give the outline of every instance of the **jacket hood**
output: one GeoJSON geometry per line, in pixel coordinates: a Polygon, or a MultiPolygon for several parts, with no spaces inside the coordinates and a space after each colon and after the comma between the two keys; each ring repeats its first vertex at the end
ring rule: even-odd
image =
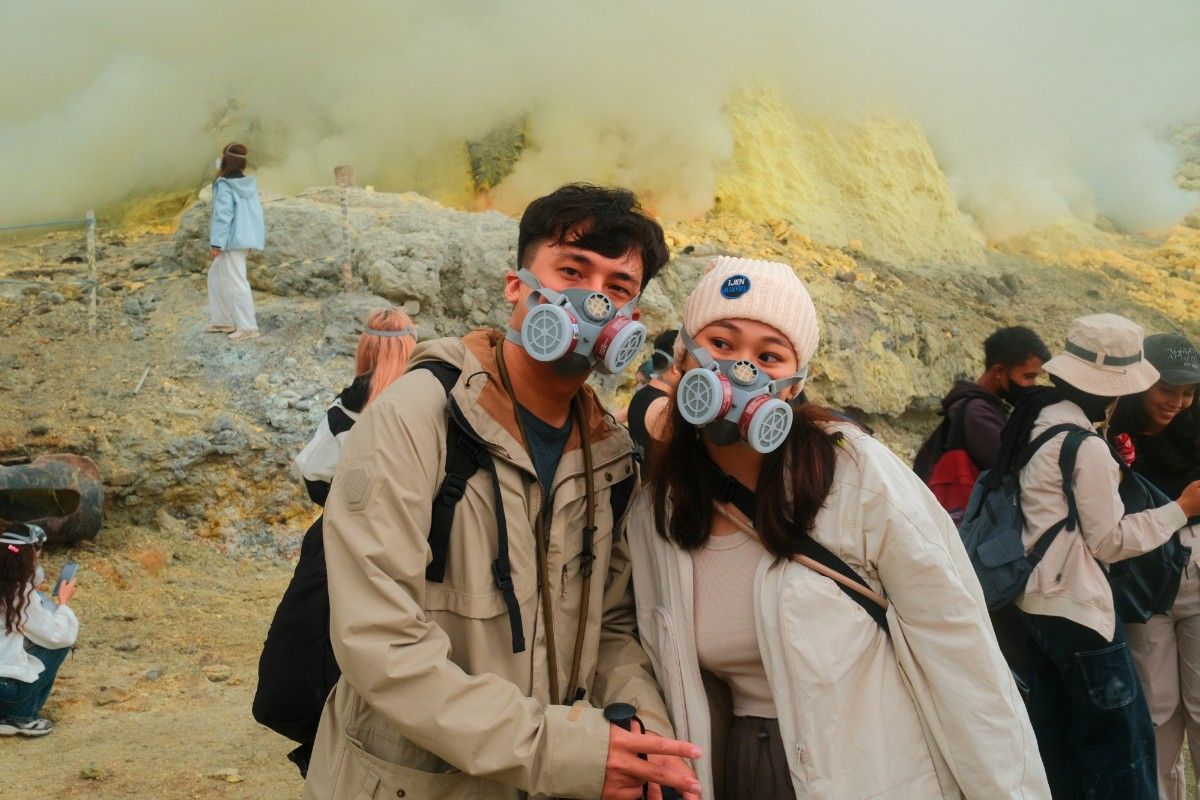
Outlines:
{"type": "Polygon", "coordinates": [[[941,402],[941,415],[945,415],[950,407],[965,399],[984,399],[1001,411],[1005,411],[1003,401],[996,395],[986,390],[973,381],[957,381],[941,402]]]}
{"type": "MultiPolygon", "coordinates": [[[[409,361],[409,370],[422,363],[439,361],[457,366],[463,373],[453,392],[459,405],[469,417],[482,413],[505,430],[517,443],[521,440],[513,405],[500,379],[495,356],[496,342],[504,336],[499,330],[478,329],[470,332],[461,338],[442,338],[418,344],[409,361]]],[[[607,412],[590,386],[584,385],[579,391],[585,419],[593,444],[614,436],[624,439],[627,446],[632,449],[632,443],[624,429],[607,412]]],[[[564,451],[580,447],[578,431],[573,429],[564,451]]],[[[484,429],[476,425],[477,429],[486,436],[484,429]]]]}
{"type": "Polygon", "coordinates": [[[224,183],[232,189],[237,194],[242,197],[256,197],[258,193],[256,181],[256,178],[252,176],[245,176],[238,178],[218,178],[217,180],[224,183]]]}

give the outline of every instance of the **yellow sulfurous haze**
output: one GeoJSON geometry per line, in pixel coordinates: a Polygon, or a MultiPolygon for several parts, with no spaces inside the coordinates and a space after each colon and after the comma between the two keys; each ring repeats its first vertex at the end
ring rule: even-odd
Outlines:
{"type": "Polygon", "coordinates": [[[1089,227],[1101,215],[1127,231],[1170,225],[1197,206],[1197,195],[1179,187],[1180,156],[1167,131],[1195,131],[1200,98],[1200,4],[1158,0],[1136,4],[1092,1],[882,4],[857,0],[836,4],[751,0],[737,5],[615,0],[601,4],[444,2],[439,4],[353,0],[341,3],[113,0],[103,4],[48,0],[0,8],[0,225],[82,215],[84,209],[202,185],[223,143],[247,141],[263,190],[286,192],[329,182],[333,164],[353,163],[361,181],[387,190],[415,190],[457,206],[491,205],[509,212],[566,180],[631,185],[666,219],[691,219],[710,211],[718,195],[724,212],[782,218],[831,245],[858,241],[867,254],[900,262],[974,263],[984,243],[1023,235],[1067,219],[1089,227]],[[515,121],[524,139],[511,170],[482,197],[474,196],[466,144],[515,121]]]}

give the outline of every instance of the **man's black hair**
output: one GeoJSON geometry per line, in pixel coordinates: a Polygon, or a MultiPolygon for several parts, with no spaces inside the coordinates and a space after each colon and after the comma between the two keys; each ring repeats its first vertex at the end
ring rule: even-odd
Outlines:
{"type": "Polygon", "coordinates": [[[657,350],[662,350],[669,353],[673,351],[678,333],[678,329],[669,329],[658,334],[653,341],[653,347],[657,350]]]}
{"type": "Polygon", "coordinates": [[[520,219],[518,242],[518,264],[527,268],[538,243],[548,242],[558,245],[566,244],[594,252],[608,258],[617,258],[635,250],[641,255],[643,264],[642,289],[668,261],[669,255],[662,228],[641,206],[633,192],[627,189],[603,187],[580,183],[564,185],[553,192],[530,203],[520,219]]]}
{"type": "Polygon", "coordinates": [[[1051,355],[1045,344],[1035,332],[1023,326],[1013,326],[1000,329],[991,334],[984,342],[985,358],[985,368],[989,368],[997,364],[1010,368],[1022,365],[1032,357],[1036,357],[1044,362],[1050,360],[1051,355]]]}

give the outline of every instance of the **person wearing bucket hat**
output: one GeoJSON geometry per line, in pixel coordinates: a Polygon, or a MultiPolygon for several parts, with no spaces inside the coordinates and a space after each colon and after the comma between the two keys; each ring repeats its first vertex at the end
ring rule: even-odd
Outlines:
{"type": "MultiPolygon", "coordinates": [[[[1196,565],[1200,554],[1200,518],[1193,518],[1179,532],[1181,544],[1192,548],[1192,561],[1185,570],[1170,614],[1153,616],[1143,624],[1128,624],[1125,631],[1146,695],[1155,730],[1159,789],[1161,800],[1184,800],[1188,791],[1180,757],[1186,732],[1193,763],[1200,763],[1200,571],[1196,565]]],[[[1177,496],[1189,482],[1200,478],[1200,407],[1195,402],[1200,383],[1200,354],[1185,337],[1173,334],[1155,334],[1144,341],[1145,358],[1160,372],[1160,379],[1146,391],[1119,399],[1110,425],[1109,438],[1134,469],[1169,496],[1177,496]]]]}
{"type": "Polygon", "coordinates": [[[1055,796],[1098,796],[1148,800],[1156,796],[1155,746],[1149,709],[1131,659],[1106,572],[1107,566],[1158,548],[1200,510],[1200,481],[1183,488],[1176,502],[1128,514],[1118,491],[1122,473],[1108,445],[1095,431],[1110,416],[1119,397],[1143,392],[1159,381],[1159,372],[1144,356],[1142,327],[1124,317],[1107,313],[1082,317],[1070,323],[1064,348],[1043,366],[1055,388],[1036,390],[1019,403],[1005,430],[999,462],[1012,466],[1012,454],[1045,433],[1045,439],[1019,471],[1024,552],[1042,552],[1016,602],[1025,625],[1030,666],[1030,715],[1055,796]],[[1064,489],[1060,459],[1071,430],[1085,433],[1076,453],[1070,494],[1064,489]]]}
{"type": "MultiPolygon", "coordinates": [[[[0,632],[0,736],[40,737],[51,732],[54,725],[39,714],[51,691],[59,669],[77,639],[79,625],[76,616],[67,604],[75,592],[75,579],[59,586],[56,605],[51,601],[43,602],[37,590],[37,578],[40,550],[46,539],[45,531],[33,524],[14,522],[0,530],[0,616],[4,624],[0,632]]],[[[41,500],[27,497],[26,501],[44,510],[54,504],[45,496],[41,500]]]]}
{"type": "Polygon", "coordinates": [[[686,299],[674,359],[684,374],[666,404],[664,435],[652,452],[649,485],[632,503],[627,524],[642,644],[651,656],[677,729],[686,729],[705,754],[696,763],[705,798],[797,797],[1048,798],[1048,786],[1018,691],[995,642],[979,587],[950,517],[905,464],[858,426],[801,397],[819,342],[818,315],[806,287],[788,264],[720,256],[686,299]],[[719,680],[702,680],[702,669],[719,680]]]}

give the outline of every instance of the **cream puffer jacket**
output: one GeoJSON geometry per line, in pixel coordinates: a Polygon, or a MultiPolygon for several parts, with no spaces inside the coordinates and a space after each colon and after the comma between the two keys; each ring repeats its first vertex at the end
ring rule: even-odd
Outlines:
{"type": "MultiPolygon", "coordinates": [[[[888,601],[888,635],[830,579],[798,563],[764,557],[756,573],[755,619],[762,658],[774,697],[797,798],[816,800],[930,800],[934,798],[1050,798],[1050,793],[1032,729],[1016,687],[997,646],[979,586],[951,520],[920,480],[887,448],[854,427],[834,425],[845,435],[830,496],[816,519],[813,537],[842,558],[888,601]]],[[[696,765],[706,798],[714,798],[714,768],[719,772],[723,754],[713,750],[728,720],[715,724],[697,659],[692,614],[693,574],[690,554],[665,540],[656,532],[650,491],[644,491],[633,501],[628,524],[640,636],[666,696],[677,737],[699,744],[706,754],[696,765]]]]}

